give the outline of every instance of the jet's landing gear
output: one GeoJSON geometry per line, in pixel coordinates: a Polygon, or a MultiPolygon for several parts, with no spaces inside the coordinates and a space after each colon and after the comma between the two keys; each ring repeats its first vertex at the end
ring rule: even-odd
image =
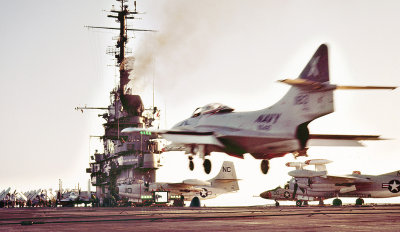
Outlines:
{"type": "Polygon", "coordinates": [[[275,206],[278,207],[280,206],[279,202],[275,200],[275,206]]]}
{"type": "Polygon", "coordinates": [[[209,159],[205,159],[203,163],[204,170],[206,174],[209,174],[211,172],[212,164],[211,166],[211,161],[209,159]]]}
{"type": "Polygon", "coordinates": [[[198,197],[194,197],[191,202],[190,205],[190,207],[200,207],[201,206],[200,199],[198,197]]]}
{"type": "Polygon", "coordinates": [[[297,151],[296,151],[292,153],[295,159],[298,157],[302,156],[307,157],[308,157],[308,152],[307,154],[308,148],[304,148],[304,149],[297,151]]]}
{"type": "Polygon", "coordinates": [[[332,203],[334,207],[335,206],[342,206],[342,202],[339,198],[335,198],[337,199],[334,199],[332,203]]]}
{"type": "Polygon", "coordinates": [[[191,156],[189,156],[189,168],[192,172],[194,170],[194,166],[193,157],[191,156]]]}
{"type": "Polygon", "coordinates": [[[269,160],[262,160],[261,163],[261,170],[263,174],[267,174],[269,169],[269,160]]]}
{"type": "Polygon", "coordinates": [[[364,200],[361,198],[357,198],[356,200],[356,204],[354,205],[359,206],[360,206],[364,204],[364,200]]]}
{"type": "Polygon", "coordinates": [[[324,206],[324,201],[321,199],[319,199],[319,206],[324,206]]]}

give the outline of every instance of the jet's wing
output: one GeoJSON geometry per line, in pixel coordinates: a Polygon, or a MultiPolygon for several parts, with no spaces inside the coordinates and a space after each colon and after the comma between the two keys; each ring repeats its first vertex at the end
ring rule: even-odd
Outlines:
{"type": "Polygon", "coordinates": [[[378,135],[347,135],[327,134],[310,134],[309,140],[308,141],[307,146],[363,146],[363,144],[359,141],[374,140],[387,140],[382,138],[378,135]]]}
{"type": "Polygon", "coordinates": [[[194,186],[190,184],[180,183],[169,183],[167,184],[169,188],[175,188],[188,189],[194,186]]]}
{"type": "Polygon", "coordinates": [[[193,189],[194,187],[195,186],[211,186],[211,183],[208,181],[204,181],[196,179],[186,179],[179,183],[168,183],[168,187],[175,188],[190,189],[188,188],[193,189]]]}
{"type": "MultiPolygon", "coordinates": [[[[187,131],[183,131],[161,130],[155,130],[147,129],[147,131],[151,132],[151,133],[160,135],[167,140],[171,141],[172,143],[176,145],[181,144],[196,144],[213,145],[221,147],[225,147],[224,146],[221,142],[220,143],[214,134],[213,132],[209,132],[187,131]]],[[[126,133],[139,131],[143,131],[145,129],[139,128],[126,128],[121,131],[122,134],[126,133]]]]}
{"type": "Polygon", "coordinates": [[[162,138],[172,142],[165,147],[165,151],[186,151],[186,145],[208,145],[209,152],[214,151],[218,151],[225,147],[217,138],[213,132],[203,131],[196,131],[164,130],[160,130],[137,128],[126,128],[121,131],[121,134],[127,134],[133,132],[144,132],[149,133],[152,135],[157,135],[162,137],[162,138]]]}
{"type": "Polygon", "coordinates": [[[218,140],[214,134],[213,132],[205,132],[185,131],[168,131],[160,133],[162,137],[170,141],[171,141],[175,144],[195,144],[214,145],[220,147],[224,147],[224,145],[220,142],[218,140]]]}

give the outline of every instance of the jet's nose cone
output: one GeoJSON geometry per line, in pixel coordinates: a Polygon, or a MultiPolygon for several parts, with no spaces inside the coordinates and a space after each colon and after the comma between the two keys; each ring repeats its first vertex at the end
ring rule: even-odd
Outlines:
{"type": "Polygon", "coordinates": [[[266,192],[262,192],[260,195],[260,197],[265,199],[269,199],[271,195],[269,191],[264,191],[266,192]]]}

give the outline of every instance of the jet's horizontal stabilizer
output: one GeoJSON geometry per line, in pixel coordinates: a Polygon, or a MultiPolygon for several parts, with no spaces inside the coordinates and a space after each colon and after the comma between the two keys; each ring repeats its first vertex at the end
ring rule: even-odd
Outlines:
{"type": "Polygon", "coordinates": [[[327,88],[329,87],[333,89],[342,90],[393,90],[397,88],[397,86],[353,86],[333,85],[310,80],[297,78],[298,79],[288,79],[280,80],[278,81],[289,85],[290,85],[302,88],[312,89],[317,90],[323,88],[327,88]]]}
{"type": "Polygon", "coordinates": [[[309,80],[305,79],[298,78],[296,79],[289,79],[279,80],[279,82],[294,86],[301,88],[311,89],[314,90],[318,90],[318,89],[330,87],[331,89],[335,89],[335,87],[336,86],[325,83],[314,81],[309,80]]]}
{"type": "Polygon", "coordinates": [[[341,90],[393,90],[397,88],[397,86],[336,86],[336,89],[341,90]]]}

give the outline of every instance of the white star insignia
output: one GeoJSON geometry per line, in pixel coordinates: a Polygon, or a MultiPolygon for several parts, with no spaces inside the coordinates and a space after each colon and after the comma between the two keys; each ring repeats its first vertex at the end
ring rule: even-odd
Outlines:
{"type": "Polygon", "coordinates": [[[398,185],[396,181],[393,181],[392,185],[391,183],[390,185],[392,190],[394,190],[396,189],[398,191],[400,190],[398,189],[400,185],[399,183],[398,185]]]}

